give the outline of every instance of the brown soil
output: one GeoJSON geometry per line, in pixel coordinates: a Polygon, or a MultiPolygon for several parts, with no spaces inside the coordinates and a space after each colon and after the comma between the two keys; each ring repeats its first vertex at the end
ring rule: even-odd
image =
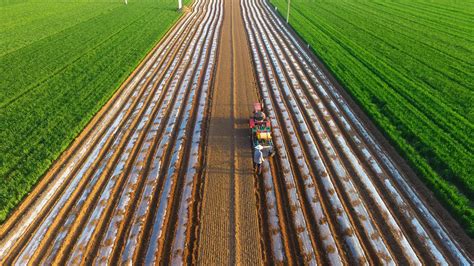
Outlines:
{"type": "Polygon", "coordinates": [[[224,18],[218,55],[218,63],[213,90],[212,109],[208,134],[207,161],[200,224],[200,231],[197,263],[205,265],[228,264],[242,264],[246,265],[261,264],[263,256],[260,244],[260,238],[258,221],[257,204],[254,188],[254,178],[252,170],[251,150],[248,132],[248,122],[254,102],[257,101],[256,84],[239,4],[239,0],[224,1],[224,18]]]}

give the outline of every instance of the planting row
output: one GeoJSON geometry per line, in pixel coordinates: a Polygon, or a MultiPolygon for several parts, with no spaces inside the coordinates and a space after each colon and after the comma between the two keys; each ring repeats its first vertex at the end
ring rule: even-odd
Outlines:
{"type": "Polygon", "coordinates": [[[269,247],[276,263],[302,259],[308,264],[330,262],[334,264],[356,261],[362,263],[376,262],[389,264],[400,262],[419,264],[426,262],[447,263],[452,260],[464,263],[468,261],[460,248],[450,239],[445,230],[429,213],[411,188],[407,187],[401,174],[378,144],[373,145],[373,139],[364,126],[325,76],[264,1],[241,1],[262,97],[274,129],[274,136],[278,154],[277,159],[265,170],[262,184],[265,204],[261,209],[266,211],[267,222],[272,226],[266,232],[269,247]],[[416,199],[407,198],[404,193],[412,193],[416,199]],[[430,226],[423,225],[427,220],[430,226]]]}
{"type": "MultiPolygon", "coordinates": [[[[358,3],[347,1],[307,4],[297,0],[293,2],[290,23],[334,74],[339,81],[394,145],[403,157],[407,159],[416,172],[469,233],[474,232],[474,211],[471,204],[474,190],[473,171],[468,165],[473,165],[473,131],[472,117],[473,111],[471,101],[474,93],[469,88],[469,81],[473,79],[471,66],[472,50],[467,44],[471,38],[464,24],[472,23],[461,16],[443,15],[434,6],[405,3],[358,3]],[[319,10],[318,17],[311,14],[312,10],[319,10]],[[461,26],[450,26],[453,22],[461,26]]],[[[274,3],[284,15],[287,2],[275,0],[274,3]]],[[[454,12],[463,13],[457,7],[454,12]]]]}
{"type": "Polygon", "coordinates": [[[218,35],[222,19],[222,1],[196,1],[191,12],[182,19],[145,61],[136,74],[114,97],[95,123],[71,148],[70,154],[52,170],[1,229],[0,260],[4,262],[27,263],[127,263],[138,261],[146,263],[174,261],[179,264],[188,261],[192,241],[190,232],[196,225],[185,222],[193,218],[195,207],[189,196],[195,194],[201,179],[198,169],[202,167],[204,114],[208,106],[211,75],[215,66],[218,35]]]}
{"type": "Polygon", "coordinates": [[[78,3],[26,2],[2,7],[2,24],[11,21],[14,25],[1,26],[2,52],[6,49],[3,45],[18,42],[14,49],[0,56],[0,69],[2,73],[0,99],[0,178],[0,222],[4,220],[10,212],[31,189],[50,166],[86,126],[93,116],[110,98],[120,85],[132,72],[142,59],[178,18],[181,14],[174,10],[176,2],[166,0],[159,3],[149,3],[139,2],[126,6],[121,3],[102,3],[82,2],[78,3]],[[32,17],[34,21],[10,19],[22,16],[23,12],[32,17]],[[63,19],[65,15],[75,20],[63,19]],[[28,14],[32,10],[37,10],[32,14],[28,14]]]}

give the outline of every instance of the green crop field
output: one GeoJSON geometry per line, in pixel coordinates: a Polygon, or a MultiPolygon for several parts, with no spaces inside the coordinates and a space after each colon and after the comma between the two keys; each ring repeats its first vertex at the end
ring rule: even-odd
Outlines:
{"type": "MultiPolygon", "coordinates": [[[[474,65],[474,2],[462,1],[363,1],[343,0],[327,1],[291,0],[290,24],[306,42],[310,44],[313,50],[378,126],[436,195],[465,228],[470,235],[474,236],[474,65]]],[[[270,0],[285,17],[287,9],[287,0],[270,0]]]]}
{"type": "Polygon", "coordinates": [[[0,1],[0,222],[4,220],[8,214],[31,189],[51,164],[81,131],[92,117],[109,98],[134,69],[145,55],[159,40],[179,17],[180,13],[176,11],[177,0],[129,0],[128,6],[119,1],[50,1],[46,0],[34,1],[0,1]]]}

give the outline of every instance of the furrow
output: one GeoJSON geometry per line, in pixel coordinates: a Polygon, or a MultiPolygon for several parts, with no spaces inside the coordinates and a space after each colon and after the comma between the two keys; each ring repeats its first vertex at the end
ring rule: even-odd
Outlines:
{"type": "Polygon", "coordinates": [[[265,160],[263,167],[263,184],[264,182],[263,192],[265,195],[265,204],[266,202],[265,210],[267,213],[268,218],[269,228],[266,229],[269,233],[271,249],[272,253],[272,258],[275,263],[280,264],[287,262],[287,258],[283,236],[282,230],[280,225],[281,221],[278,214],[278,204],[280,204],[277,200],[275,190],[275,186],[273,182],[274,179],[272,173],[269,162],[265,160]]]}
{"type": "MultiPolygon", "coordinates": [[[[313,100],[313,106],[317,106],[323,112],[326,122],[330,123],[332,128],[337,124],[345,130],[337,134],[346,134],[348,139],[352,139],[353,148],[351,153],[357,153],[358,160],[364,160],[364,162],[356,162],[354,168],[358,169],[358,174],[362,183],[381,213],[386,217],[386,221],[389,225],[394,238],[398,238],[402,251],[412,264],[418,261],[417,256],[402,230],[397,223],[379,192],[377,192],[375,184],[373,184],[369,176],[370,174],[363,171],[361,164],[368,165],[371,169],[372,174],[380,177],[383,180],[387,178],[385,173],[381,169],[381,168],[368,151],[366,145],[362,142],[341,113],[338,108],[330,98],[329,104],[324,104],[312,87],[320,87],[321,85],[313,73],[307,73],[311,71],[305,63],[301,63],[301,68],[298,63],[302,61],[301,56],[297,54],[299,61],[297,63],[292,54],[295,48],[290,42],[290,49],[285,48],[285,52],[289,55],[295,68],[306,87],[307,91],[306,95],[313,100]],[[327,110],[330,110],[339,121],[334,122],[327,110]],[[312,84],[306,79],[306,73],[311,78],[312,84]],[[303,75],[303,69],[305,70],[303,75]]],[[[433,245],[430,238],[426,238],[428,249],[438,263],[446,262],[442,255],[440,254],[438,249],[433,245]]],[[[355,154],[350,154],[346,157],[351,157],[352,162],[356,161],[355,154]]],[[[402,209],[403,214],[408,214],[409,210],[408,211],[405,205],[402,209]]],[[[341,146],[346,147],[344,151],[346,154],[348,144],[342,144],[341,146]]],[[[341,136],[336,139],[341,142],[341,136]]],[[[283,42],[279,36],[279,43],[283,42]]],[[[342,142],[346,142],[343,138],[342,142]]]]}
{"type": "Polygon", "coordinates": [[[375,173],[382,174],[387,170],[387,175],[381,176],[383,186],[390,196],[396,202],[398,209],[409,222],[410,226],[415,233],[414,237],[418,239],[425,247],[434,259],[442,263],[445,259],[436,245],[423,227],[422,223],[410,209],[408,204],[394,184],[392,180],[394,179],[403,191],[415,205],[436,235],[442,239],[441,243],[456,257],[459,263],[466,264],[468,260],[463,251],[459,249],[448,236],[444,228],[436,220],[421,201],[414,190],[410,187],[401,173],[386,153],[367,130],[360,120],[351,109],[340,94],[329,81],[325,75],[312,59],[307,50],[303,48],[277,15],[275,15],[271,7],[266,2],[265,5],[266,12],[272,16],[271,20],[281,32],[281,36],[290,44],[290,49],[296,56],[301,63],[304,70],[310,73],[311,80],[315,83],[319,93],[324,100],[329,103],[329,107],[341,121],[342,126],[348,133],[353,142],[361,148],[362,155],[375,173]],[[358,134],[351,134],[352,131],[358,131],[358,134]],[[322,84],[318,81],[322,79],[322,84]],[[362,136],[362,141],[358,136],[362,136]],[[354,128],[350,128],[352,124],[354,128]]]}
{"type": "MultiPolygon", "coordinates": [[[[94,232],[98,221],[103,224],[108,216],[103,216],[103,211],[106,207],[109,212],[114,210],[110,208],[115,205],[116,197],[111,197],[111,195],[116,195],[117,191],[121,188],[126,180],[123,180],[124,170],[128,172],[129,170],[130,160],[134,159],[136,148],[135,144],[138,140],[139,136],[143,136],[143,129],[145,122],[149,120],[145,117],[140,123],[138,129],[128,144],[113,172],[111,180],[103,192],[100,201],[110,204],[110,207],[104,206],[98,206],[89,218],[88,222],[82,230],[77,242],[72,250],[72,254],[69,258],[70,263],[76,260],[84,257],[84,251],[83,249],[89,246],[91,236],[95,236],[94,232]],[[121,181],[117,186],[116,183],[117,180],[121,181]],[[112,198],[112,202],[108,201],[112,198]]],[[[165,107],[177,97],[181,97],[179,91],[176,90],[181,80],[182,74],[183,71],[190,61],[190,53],[195,50],[193,49],[196,37],[195,35],[192,42],[192,46],[188,49],[183,61],[177,66],[178,62],[174,60],[174,66],[178,67],[177,72],[173,75],[179,79],[172,79],[171,84],[167,89],[167,95],[161,105],[168,111],[170,110],[165,107]]]]}
{"type": "MultiPolygon", "coordinates": [[[[58,167],[45,177],[35,189],[42,191],[47,190],[47,193],[42,193],[40,197],[29,198],[22,203],[22,206],[27,204],[35,206],[21,208],[9,219],[5,223],[0,230],[0,237],[3,241],[7,232],[11,233],[13,226],[18,225],[26,227],[31,224],[30,219],[20,223],[19,220],[25,217],[35,217],[35,215],[25,215],[25,213],[30,214],[36,214],[43,210],[45,205],[44,202],[48,202],[64,181],[62,178],[56,187],[48,188],[56,179],[50,178],[57,175],[62,171],[68,173],[62,177],[68,177],[75,165],[80,164],[89,153],[85,152],[93,146],[102,133],[104,129],[110,124],[114,117],[122,108],[124,100],[130,98],[124,97],[135,91],[131,89],[139,82],[145,71],[149,71],[151,64],[155,61],[163,46],[158,46],[148,55],[146,59],[125,83],[114,96],[110,102],[114,103],[105,110],[98,113],[100,114],[93,120],[90,127],[87,127],[85,137],[81,139],[78,143],[74,143],[70,153],[75,156],[66,157],[64,164],[68,164],[68,168],[58,167]],[[35,212],[30,212],[33,208],[35,212]]],[[[2,251],[10,246],[2,245],[2,251]]]]}
{"type": "MultiPolygon", "coordinates": [[[[59,247],[61,247],[64,239],[67,235],[69,229],[73,224],[72,222],[76,220],[77,216],[80,212],[81,208],[81,204],[88,199],[88,194],[91,192],[90,189],[94,187],[92,182],[89,187],[89,192],[84,194],[76,207],[73,211],[72,215],[69,215],[69,217],[57,236],[57,237],[53,243],[54,243],[51,253],[48,259],[49,262],[58,252],[59,247]]],[[[95,176],[91,179],[94,180],[98,178],[102,178],[102,171],[111,167],[106,165],[106,162],[114,152],[119,150],[118,145],[120,144],[117,140],[108,152],[107,158],[106,159],[99,168],[99,170],[95,172],[95,176]]],[[[128,124],[124,125],[124,128],[129,128],[131,123],[129,120],[128,124]]],[[[149,84],[150,88],[155,86],[150,85],[149,84]]],[[[93,195],[98,193],[92,193],[93,195]]]]}
{"type": "MultiPolygon", "coordinates": [[[[316,263],[316,258],[310,238],[307,232],[307,227],[306,220],[303,213],[298,192],[296,186],[295,179],[284,144],[282,135],[273,106],[266,79],[264,75],[263,68],[258,55],[259,50],[256,47],[255,37],[256,36],[254,26],[250,24],[250,20],[247,16],[248,8],[246,4],[242,1],[244,15],[244,19],[250,42],[258,76],[261,87],[264,102],[273,126],[273,132],[275,139],[275,143],[280,159],[284,176],[288,195],[293,217],[294,227],[297,231],[298,242],[302,253],[306,258],[308,263],[316,263]]],[[[300,151],[297,166],[305,172],[308,176],[309,172],[300,151]]],[[[268,75],[271,84],[270,88],[276,88],[276,82],[272,75],[268,75]]],[[[292,147],[297,146],[297,141],[293,133],[290,140],[292,147]]],[[[266,66],[269,66],[268,60],[266,54],[262,53],[263,60],[266,66]]],[[[289,121],[286,118],[283,123],[287,123],[287,129],[289,121]]],[[[272,70],[267,68],[269,72],[272,70]]],[[[291,131],[291,126],[289,130],[291,131]]]]}
{"type": "MultiPolygon", "coordinates": [[[[59,183],[65,176],[76,174],[72,181],[71,180],[64,192],[58,200],[52,202],[55,203],[53,210],[49,211],[49,215],[45,219],[37,231],[37,236],[32,238],[33,239],[20,257],[20,261],[27,259],[33,254],[30,254],[39,244],[45,235],[45,230],[47,230],[58,214],[58,213],[64,209],[68,209],[68,206],[64,206],[66,202],[71,203],[72,201],[68,198],[76,198],[72,196],[80,193],[83,188],[85,179],[84,176],[86,172],[94,168],[93,166],[97,157],[101,157],[109,144],[108,144],[116,135],[118,130],[124,125],[122,121],[127,121],[131,114],[129,110],[132,105],[139,105],[139,99],[142,97],[145,90],[139,89],[141,90],[134,90],[131,96],[125,98],[130,100],[121,107],[121,112],[115,116],[115,120],[112,124],[106,131],[99,142],[93,147],[92,151],[83,150],[84,154],[88,155],[87,160],[83,164],[81,169],[74,168],[74,163],[71,167],[67,167],[60,177],[57,178],[59,183]],[[79,184],[81,184],[80,189],[76,189],[79,184]]],[[[142,86],[145,82],[149,82],[149,77],[151,73],[156,73],[157,69],[156,68],[159,60],[164,54],[160,52],[151,57],[150,66],[152,62],[154,65],[149,68],[145,79],[138,83],[138,79],[134,84],[137,86],[142,86]]],[[[104,120],[100,125],[105,125],[108,120],[104,120]]],[[[123,102],[124,98],[123,98],[119,98],[117,102],[123,102]]],[[[44,215],[48,214],[47,212],[43,210],[44,215]]],[[[37,219],[41,219],[40,217],[36,217],[37,219]]],[[[107,114],[112,116],[113,114],[107,114]]]]}
{"type": "MultiPolygon", "coordinates": [[[[350,149],[342,134],[336,126],[331,116],[318,98],[318,107],[324,119],[329,125],[330,128],[320,132],[323,134],[322,138],[328,137],[333,137],[339,145],[340,154],[344,154],[348,159],[349,163],[345,163],[355,169],[356,175],[360,178],[381,211],[384,219],[388,221],[389,225],[389,230],[392,230],[398,239],[403,251],[411,264],[421,264],[417,256],[412,247],[408,242],[404,234],[396,222],[368,177],[359,160],[350,149]]],[[[303,92],[299,81],[303,78],[303,83],[311,89],[311,86],[292,56],[290,54],[291,63],[287,61],[281,50],[282,48],[276,45],[277,43],[281,44],[281,38],[276,43],[274,31],[265,27],[266,32],[272,31],[273,35],[270,35],[270,40],[275,46],[279,55],[280,60],[285,67],[292,84],[300,104],[305,111],[307,120],[319,124],[324,124],[319,119],[303,92]],[[297,79],[292,66],[298,70],[299,79],[297,79]]],[[[290,53],[289,49],[284,45],[282,45],[287,55],[290,53]]],[[[360,197],[356,196],[351,198],[352,203],[360,197]]],[[[364,215],[368,215],[372,214],[366,210],[364,215]]],[[[333,147],[338,147],[333,144],[333,147]]]]}
{"type": "MultiPolygon", "coordinates": [[[[184,187],[179,205],[177,224],[177,228],[173,240],[173,245],[170,253],[171,257],[171,264],[182,264],[186,263],[186,258],[191,256],[192,252],[186,252],[186,249],[191,240],[190,237],[192,224],[190,224],[193,212],[191,210],[194,192],[196,186],[196,182],[200,180],[200,174],[198,170],[201,168],[202,159],[200,161],[199,151],[203,142],[202,125],[204,117],[204,111],[208,105],[208,101],[209,90],[212,72],[214,68],[218,41],[218,34],[216,33],[213,39],[205,75],[204,80],[201,86],[202,90],[194,126],[193,135],[191,142],[191,148],[187,159],[188,165],[185,173],[184,182],[184,187]]],[[[220,32],[220,28],[222,23],[223,11],[223,4],[220,0],[220,6],[219,19],[215,31],[220,32]]]]}
{"type": "MultiPolygon", "coordinates": [[[[145,264],[149,264],[154,263],[160,260],[167,260],[170,254],[164,251],[166,244],[166,233],[169,229],[172,213],[177,211],[172,209],[173,201],[178,199],[171,197],[175,194],[179,195],[179,188],[176,188],[178,181],[177,171],[182,160],[183,152],[183,143],[185,139],[186,129],[195,97],[195,93],[201,76],[195,73],[201,73],[204,66],[205,58],[199,56],[194,58],[195,64],[198,64],[197,70],[189,69],[185,76],[190,80],[194,77],[191,90],[192,95],[189,99],[186,105],[185,116],[181,124],[176,137],[176,142],[170,159],[166,161],[168,164],[165,180],[165,184],[161,193],[157,210],[152,223],[152,230],[150,236],[149,243],[145,258],[145,264]],[[198,60],[200,60],[199,65],[198,60]]],[[[205,41],[204,50],[201,54],[208,54],[209,44],[217,23],[219,8],[219,1],[212,1],[210,11],[212,18],[206,24],[204,29],[205,33],[200,41],[201,47],[205,41]]]]}
{"type": "Polygon", "coordinates": [[[27,230],[34,227],[36,222],[42,218],[62,194],[80,165],[85,163],[86,158],[96,158],[101,148],[93,149],[98,146],[104,146],[104,139],[106,139],[115,133],[119,127],[118,122],[123,119],[127,112],[127,108],[132,104],[136,104],[138,96],[140,91],[135,89],[142,76],[151,69],[151,65],[156,61],[161,49],[157,49],[152,55],[139,72],[125,88],[119,92],[112,106],[104,112],[103,117],[97,120],[97,124],[92,127],[91,131],[77,146],[72,153],[74,154],[73,158],[68,157],[65,163],[67,167],[61,167],[49,177],[44,179],[53,179],[48,184],[38,186],[35,190],[41,189],[40,197],[34,198],[33,202],[27,201],[30,205],[21,214],[15,214],[15,219],[9,219],[3,227],[2,225],[2,231],[9,232],[8,236],[2,233],[2,238],[0,248],[0,258],[4,258],[7,252],[11,251],[14,244],[18,244],[21,237],[26,235],[27,230]]]}
{"type": "MultiPolygon", "coordinates": [[[[324,163],[323,162],[320,155],[316,149],[317,147],[309,133],[307,126],[303,123],[304,119],[300,115],[300,111],[293,112],[299,115],[298,121],[303,127],[302,131],[305,142],[310,149],[309,153],[314,162],[316,163],[318,176],[320,176],[325,190],[335,214],[337,214],[337,221],[340,227],[340,231],[343,232],[345,241],[353,258],[358,262],[365,261],[365,257],[363,249],[356,235],[354,235],[354,230],[346,213],[346,209],[335,192],[336,189],[332,182],[324,163]]],[[[289,116],[283,103],[284,100],[281,100],[282,111],[286,116],[285,120],[289,120],[289,116]]],[[[296,138],[291,124],[290,126],[288,126],[290,135],[294,138],[296,138]]],[[[300,150],[300,146],[296,139],[293,149],[300,150]]],[[[263,44],[259,47],[265,47],[265,45],[270,52],[269,45],[268,41],[263,44]]],[[[283,88],[288,89],[288,85],[283,83],[283,88]]],[[[335,169],[341,170],[342,165],[335,169]]],[[[263,39],[265,39],[265,34],[262,34],[263,39]]],[[[291,106],[297,106],[294,102],[291,106]]],[[[273,55],[273,61],[276,61],[273,55]]],[[[270,66],[266,67],[270,69],[270,66]]],[[[279,73],[281,74],[281,69],[279,73]]]]}
{"type": "MultiPolygon", "coordinates": [[[[125,227],[128,231],[128,227],[124,221],[126,218],[125,214],[132,216],[139,215],[143,219],[143,211],[135,212],[134,209],[127,211],[131,195],[138,194],[137,197],[141,194],[142,189],[138,189],[139,193],[135,192],[139,176],[146,176],[141,183],[141,187],[145,186],[144,190],[145,192],[141,198],[142,200],[150,197],[150,186],[157,177],[157,166],[146,166],[150,163],[144,160],[151,161],[151,144],[159,141],[154,138],[159,137],[163,143],[168,144],[169,136],[167,133],[172,129],[173,122],[161,123],[168,109],[172,110],[171,115],[169,119],[173,119],[176,112],[176,108],[171,109],[164,105],[152,125],[152,130],[148,131],[147,141],[141,151],[138,158],[133,167],[131,173],[131,178],[121,196],[118,207],[114,209],[114,213],[107,229],[105,232],[106,236],[102,239],[98,253],[99,256],[95,259],[98,263],[108,261],[112,257],[118,258],[121,248],[117,246],[120,245],[122,236],[118,236],[118,233],[125,234],[119,227],[125,227]],[[166,127],[166,133],[163,133],[166,127]],[[156,175],[150,174],[155,172],[156,175]]],[[[167,101],[171,103],[176,101],[175,106],[180,103],[182,93],[180,93],[175,101],[167,101]]],[[[164,146],[160,145],[158,149],[162,151],[164,146]]],[[[185,86],[187,81],[185,80],[181,86],[185,86]]]]}

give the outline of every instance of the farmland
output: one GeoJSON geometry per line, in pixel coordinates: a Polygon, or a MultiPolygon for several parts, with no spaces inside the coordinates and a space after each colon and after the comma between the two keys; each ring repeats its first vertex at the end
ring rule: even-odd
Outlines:
{"type": "MultiPolygon", "coordinates": [[[[311,47],[313,51],[327,66],[338,80],[342,84],[409,163],[441,202],[445,205],[465,228],[470,235],[474,236],[474,161],[474,93],[473,88],[474,76],[474,36],[471,31],[474,26],[474,5],[465,1],[457,2],[441,1],[429,2],[405,1],[397,2],[375,1],[318,1],[292,0],[291,5],[290,24],[311,47]]],[[[282,16],[286,16],[287,0],[271,0],[282,16]]]]}
{"type": "MultiPolygon", "coordinates": [[[[194,0],[169,31],[151,50],[87,124],[0,226],[0,265],[33,264],[55,264],[234,265],[472,265],[474,260],[474,242],[422,183],[346,92],[266,0],[194,0]],[[256,172],[255,157],[261,158],[261,173],[256,172]]],[[[69,100],[69,106],[88,98],[69,100]]],[[[122,51],[117,57],[127,57],[127,51],[122,51]]],[[[4,96],[14,103],[16,97],[4,96]]],[[[47,122],[56,118],[45,116],[47,122]]],[[[124,44],[125,40],[118,40],[119,46],[124,44]]]]}
{"type": "Polygon", "coordinates": [[[180,13],[176,12],[175,1],[162,0],[158,1],[132,1],[126,6],[119,1],[38,1],[16,2],[4,1],[0,2],[0,174],[0,221],[3,221],[10,211],[36,183],[39,178],[59,155],[70,143],[133,70],[139,62],[179,17],[180,13]]]}

